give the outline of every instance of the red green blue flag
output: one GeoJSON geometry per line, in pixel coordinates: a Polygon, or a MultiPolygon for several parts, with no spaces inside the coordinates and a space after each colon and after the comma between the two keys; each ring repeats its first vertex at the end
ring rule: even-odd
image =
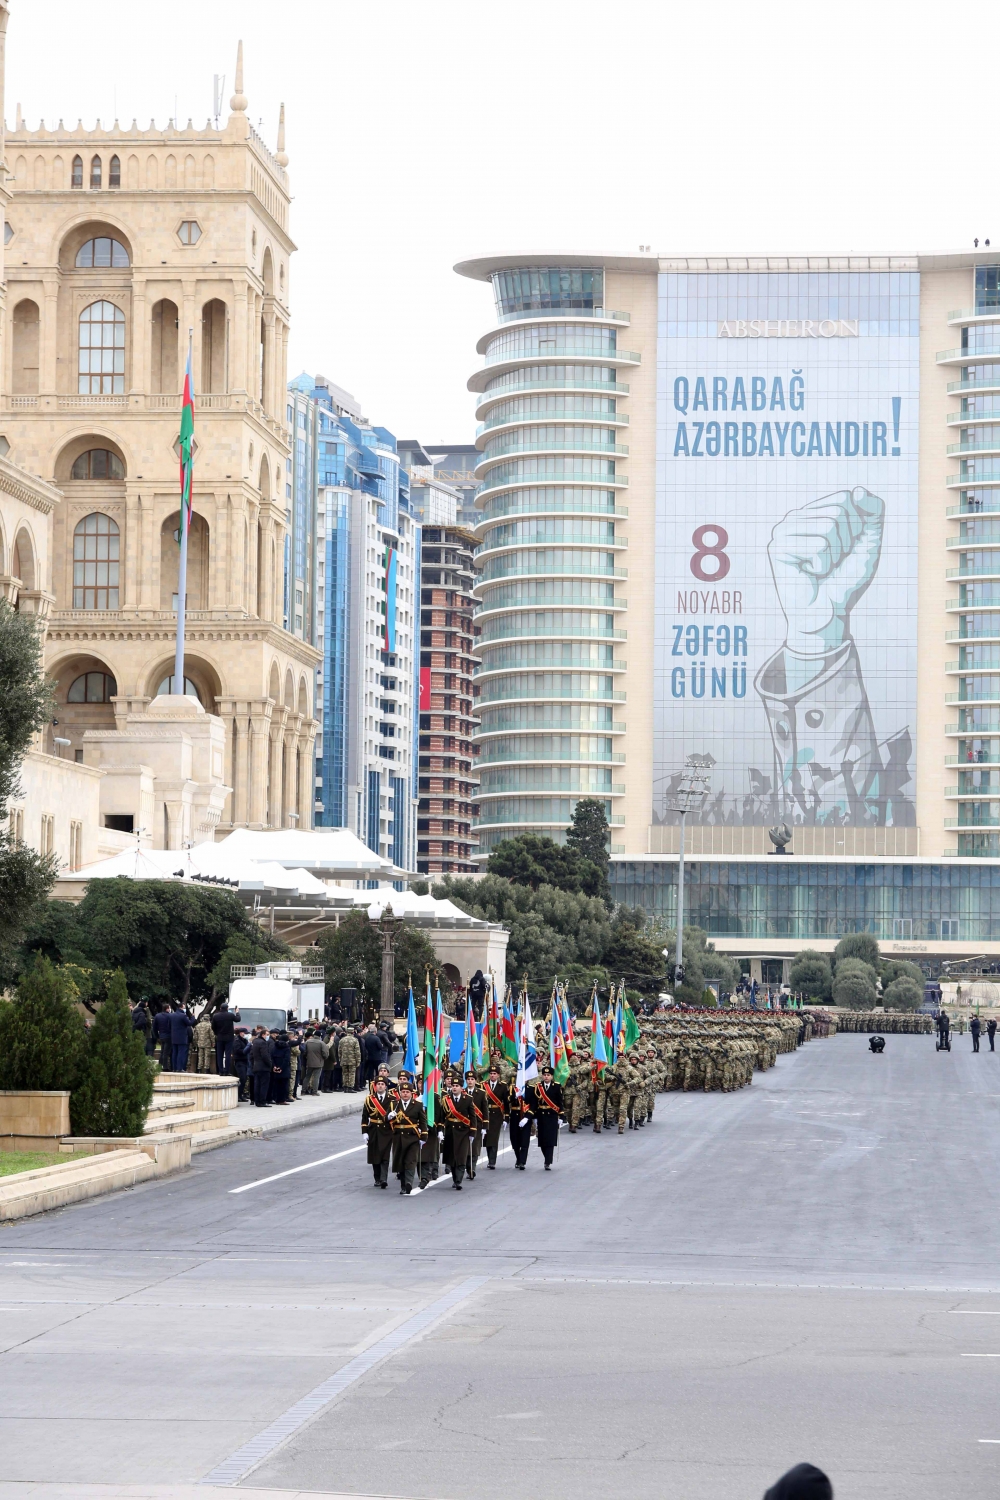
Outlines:
{"type": "Polygon", "coordinates": [[[192,355],[189,347],[184,380],[178,450],[179,448],[181,499],[181,524],[186,532],[190,527],[192,502],[191,494],[193,466],[194,406],[192,355]]]}

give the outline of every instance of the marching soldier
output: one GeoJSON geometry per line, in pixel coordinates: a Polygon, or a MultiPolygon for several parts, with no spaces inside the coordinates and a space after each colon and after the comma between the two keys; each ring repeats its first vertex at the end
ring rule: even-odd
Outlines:
{"type": "Polygon", "coordinates": [[[508,1083],[502,1081],[499,1069],[495,1063],[491,1063],[489,1073],[483,1087],[486,1104],[487,1120],[485,1139],[489,1170],[495,1170],[500,1137],[508,1114],[510,1091],[508,1083]]]}
{"type": "Polygon", "coordinates": [[[422,1143],[426,1141],[428,1130],[425,1111],[421,1102],[414,1097],[413,1086],[408,1074],[401,1073],[398,1080],[398,1099],[394,1108],[389,1111],[393,1138],[393,1170],[400,1178],[400,1194],[410,1194],[416,1184],[419,1167],[422,1143]]]}
{"type": "Polygon", "coordinates": [[[463,1177],[468,1166],[474,1117],[474,1106],[462,1087],[460,1074],[456,1073],[450,1077],[448,1088],[441,1094],[442,1120],[444,1128],[444,1146],[442,1157],[444,1164],[450,1167],[455,1189],[461,1190],[463,1177]]]}
{"type": "Polygon", "coordinates": [[[558,1143],[559,1123],[563,1107],[563,1092],[561,1086],[555,1083],[551,1066],[546,1064],[542,1067],[540,1076],[532,1087],[532,1107],[536,1119],[538,1144],[542,1151],[546,1171],[550,1170],[555,1149],[558,1143]]]}
{"type": "Polygon", "coordinates": [[[523,1096],[518,1096],[515,1090],[510,1093],[508,1114],[511,1145],[515,1155],[515,1167],[519,1170],[525,1170],[530,1143],[533,1114],[527,1088],[523,1096]]]}
{"type": "Polygon", "coordinates": [[[366,1095],[363,1106],[361,1127],[364,1139],[368,1142],[367,1161],[373,1168],[375,1186],[386,1189],[392,1146],[392,1126],[388,1115],[397,1102],[382,1079],[376,1079],[366,1095]]]}
{"type": "Polygon", "coordinates": [[[432,1180],[437,1180],[439,1174],[440,1152],[443,1135],[441,1125],[443,1106],[440,1093],[434,1095],[434,1109],[435,1125],[428,1126],[427,1135],[420,1148],[420,1187],[425,1189],[432,1180]]]}
{"type": "Polygon", "coordinates": [[[475,1179],[476,1169],[482,1146],[483,1136],[487,1123],[487,1104],[485,1092],[473,1069],[467,1069],[465,1076],[465,1092],[472,1105],[473,1111],[473,1131],[470,1144],[470,1156],[468,1175],[470,1179],[475,1179]]]}

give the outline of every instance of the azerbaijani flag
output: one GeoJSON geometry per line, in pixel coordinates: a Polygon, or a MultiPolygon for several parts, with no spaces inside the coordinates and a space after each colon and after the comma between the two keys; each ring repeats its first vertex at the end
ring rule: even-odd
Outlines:
{"type": "Polygon", "coordinates": [[[572,1056],[576,1050],[573,1019],[564,988],[562,999],[562,1026],[567,1054],[572,1056]]]}
{"type": "Polygon", "coordinates": [[[488,1034],[488,1050],[491,1060],[498,1058],[500,1050],[497,997],[495,975],[491,979],[491,992],[488,1004],[487,1018],[488,1034]]]}
{"type": "Polygon", "coordinates": [[[624,984],[622,983],[619,990],[615,1016],[615,1036],[614,1059],[617,1064],[619,1056],[624,1055],[626,1048],[626,1024],[624,1010],[624,984]]]}
{"type": "Polygon", "coordinates": [[[450,1035],[450,1027],[449,1018],[443,1007],[439,985],[436,990],[436,1000],[435,1004],[437,1041],[436,1050],[437,1065],[440,1072],[445,1059],[448,1055],[450,1035]]]}
{"type": "Polygon", "coordinates": [[[604,1022],[604,1032],[606,1055],[612,1064],[617,1061],[614,1043],[613,1010],[614,991],[613,985],[609,995],[609,1003],[604,1022]]]}
{"type": "Polygon", "coordinates": [[[595,1082],[607,1066],[608,1059],[605,1047],[603,1030],[601,1022],[598,996],[595,988],[593,999],[592,1030],[592,1078],[595,1082]]]}
{"type": "Polygon", "coordinates": [[[554,1082],[561,1084],[565,1081],[569,1074],[569,1067],[564,1040],[560,1008],[557,1003],[553,1008],[552,1027],[550,1037],[550,1062],[553,1070],[554,1082]]]}
{"type": "Polygon", "coordinates": [[[194,407],[192,356],[189,343],[183,389],[180,430],[178,445],[180,465],[181,507],[181,525],[185,531],[189,531],[191,518],[191,496],[193,465],[194,407]]]}
{"type": "Polygon", "coordinates": [[[628,1051],[640,1037],[641,1031],[639,1024],[630,1004],[624,994],[624,987],[623,985],[624,1023],[625,1050],[628,1051]]]}
{"type": "Polygon", "coordinates": [[[515,1030],[515,1020],[512,1006],[508,996],[505,996],[503,1011],[501,1048],[509,1061],[516,1062],[518,1057],[518,1047],[515,1030]]]}
{"type": "Polygon", "coordinates": [[[406,1041],[406,1051],[403,1066],[406,1071],[414,1075],[417,1065],[419,1046],[419,1040],[413,991],[411,982],[409,987],[406,1041]]]}
{"type": "Polygon", "coordinates": [[[434,1008],[431,1001],[429,975],[427,989],[427,1002],[425,1012],[423,1056],[423,1101],[429,1127],[435,1124],[435,1097],[440,1087],[440,1069],[438,1063],[438,1056],[434,1008]]]}

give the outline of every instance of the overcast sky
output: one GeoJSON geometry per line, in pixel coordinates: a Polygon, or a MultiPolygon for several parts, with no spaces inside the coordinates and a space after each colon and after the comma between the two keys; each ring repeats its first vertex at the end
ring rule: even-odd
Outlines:
{"type": "Polygon", "coordinates": [[[477,362],[475,340],[494,320],[491,289],[453,274],[454,262],[477,254],[526,250],[634,253],[647,242],[659,253],[892,252],[961,248],[1000,231],[994,88],[974,61],[993,55],[1000,30],[1000,5],[971,0],[955,12],[961,27],[945,26],[946,8],[924,0],[808,0],[616,1],[476,0],[175,0],[168,9],[145,0],[11,0],[7,71],[7,116],[20,101],[27,120],[166,122],[173,114],[203,124],[211,110],[213,73],[225,73],[227,113],[238,37],[243,36],[249,115],[274,149],[279,101],[286,101],[293,207],[291,372],[320,370],[356,394],[370,419],[426,443],[471,441],[474,420],[465,382],[477,362]]]}

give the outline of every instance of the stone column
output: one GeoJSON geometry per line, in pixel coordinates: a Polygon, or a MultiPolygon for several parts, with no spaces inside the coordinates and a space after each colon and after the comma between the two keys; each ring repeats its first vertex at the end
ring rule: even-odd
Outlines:
{"type": "Polygon", "coordinates": [[[39,390],[40,394],[50,395],[57,391],[58,309],[58,281],[46,279],[43,285],[43,306],[41,310],[39,390]]]}
{"type": "Polygon", "coordinates": [[[270,772],[268,810],[268,825],[275,829],[283,827],[283,764],[284,726],[288,710],[282,706],[275,704],[271,710],[270,731],[270,772]]]}
{"type": "Polygon", "coordinates": [[[248,704],[240,702],[236,704],[236,784],[234,794],[233,823],[239,826],[246,826],[249,820],[249,733],[248,704]]]}
{"type": "Polygon", "coordinates": [[[151,332],[147,311],[146,285],[144,280],[133,277],[131,319],[132,328],[131,347],[131,369],[130,392],[141,399],[147,391],[151,332]]]}
{"type": "Polygon", "coordinates": [[[315,752],[314,748],[317,725],[314,719],[304,719],[299,734],[300,763],[302,770],[299,789],[299,828],[312,829],[315,797],[315,752]]]}
{"type": "Polygon", "coordinates": [[[266,783],[269,743],[269,733],[271,710],[271,700],[267,698],[253,701],[251,705],[250,736],[249,803],[249,822],[252,827],[262,829],[267,826],[266,811],[266,783]]]}
{"type": "Polygon", "coordinates": [[[393,915],[391,906],[387,904],[379,924],[383,945],[380,1021],[392,1025],[394,1018],[394,938],[399,922],[393,915]]]}
{"type": "Polygon", "coordinates": [[[232,335],[230,351],[230,367],[228,389],[235,391],[247,391],[249,388],[247,376],[247,319],[248,287],[244,281],[234,285],[234,301],[232,323],[232,335]]]}
{"type": "Polygon", "coordinates": [[[289,710],[284,733],[285,756],[284,763],[285,770],[282,809],[282,827],[291,827],[298,826],[292,815],[298,812],[298,788],[297,769],[298,729],[301,722],[301,716],[289,710]]]}
{"type": "Polygon", "coordinates": [[[275,363],[276,359],[275,318],[273,306],[266,301],[262,315],[265,358],[264,380],[262,384],[261,403],[266,413],[272,414],[274,407],[273,395],[275,386],[275,363]]]}

